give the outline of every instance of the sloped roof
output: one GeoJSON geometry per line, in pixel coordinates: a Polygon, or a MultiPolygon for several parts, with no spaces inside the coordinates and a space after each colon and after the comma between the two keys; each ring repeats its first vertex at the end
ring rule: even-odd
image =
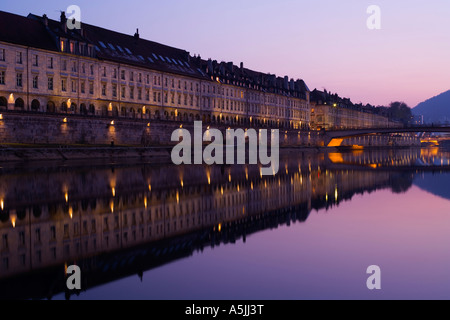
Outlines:
{"type": "Polygon", "coordinates": [[[58,50],[55,42],[42,23],[25,17],[1,11],[0,12],[0,41],[19,45],[48,50],[58,50]]]}

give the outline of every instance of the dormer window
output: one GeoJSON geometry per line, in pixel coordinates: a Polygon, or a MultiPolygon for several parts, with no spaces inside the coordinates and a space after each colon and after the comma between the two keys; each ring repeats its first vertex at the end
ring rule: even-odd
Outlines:
{"type": "Polygon", "coordinates": [[[65,40],[61,39],[60,42],[60,46],[61,52],[65,52],[65,40]]]}
{"type": "Polygon", "coordinates": [[[70,53],[74,54],[75,53],[74,50],[75,52],[75,47],[73,42],[70,42],[70,53]]]}

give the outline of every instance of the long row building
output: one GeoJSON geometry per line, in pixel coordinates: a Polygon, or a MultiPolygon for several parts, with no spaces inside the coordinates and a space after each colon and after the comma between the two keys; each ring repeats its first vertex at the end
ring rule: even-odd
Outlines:
{"type": "MultiPolygon", "coordinates": [[[[161,120],[188,122],[199,120],[213,124],[238,125],[308,130],[316,126],[311,118],[312,112],[310,90],[302,79],[296,80],[249,70],[242,65],[206,60],[179,49],[142,39],[137,31],[131,36],[83,23],[80,29],[69,29],[65,13],[61,14],[60,21],[51,20],[46,16],[29,15],[25,17],[0,11],[0,109],[28,113],[73,114],[97,117],[161,120]]],[[[380,121],[357,122],[357,126],[372,124],[382,124],[386,122],[386,117],[380,121]]],[[[366,117],[378,117],[375,113],[367,112],[366,117]]],[[[350,121],[346,126],[355,125],[350,121]]]]}

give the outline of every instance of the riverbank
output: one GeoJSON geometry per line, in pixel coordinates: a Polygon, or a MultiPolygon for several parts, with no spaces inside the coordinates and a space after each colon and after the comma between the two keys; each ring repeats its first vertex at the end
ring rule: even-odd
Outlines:
{"type": "MultiPolygon", "coordinates": [[[[58,145],[9,144],[11,145],[0,145],[0,162],[20,162],[43,161],[67,161],[90,160],[107,160],[111,161],[128,160],[141,160],[147,162],[158,162],[162,163],[171,161],[171,156],[172,146],[158,146],[146,147],[124,146],[111,146],[99,145],[95,146],[71,145],[62,146],[58,145]]],[[[321,147],[295,147],[288,146],[279,148],[282,153],[297,153],[301,152],[305,153],[334,152],[339,151],[335,148],[321,147]]]]}

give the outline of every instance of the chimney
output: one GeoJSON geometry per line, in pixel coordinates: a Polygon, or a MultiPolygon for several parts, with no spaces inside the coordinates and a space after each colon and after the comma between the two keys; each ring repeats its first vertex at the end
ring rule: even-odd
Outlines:
{"type": "Polygon", "coordinates": [[[240,64],[240,69],[242,73],[244,67],[244,63],[242,61],[240,64]]]}
{"type": "Polygon", "coordinates": [[[136,33],[134,35],[135,39],[139,39],[139,29],[137,29],[136,33]]]}
{"type": "Polygon", "coordinates": [[[288,84],[289,80],[288,76],[285,76],[284,79],[284,89],[289,89],[289,85],[288,84]]]}
{"type": "Polygon", "coordinates": [[[43,22],[46,27],[48,27],[48,18],[46,14],[44,14],[43,17],[43,22]]]}
{"type": "Polygon", "coordinates": [[[67,19],[64,11],[61,11],[60,20],[61,23],[66,23],[67,21],[67,19]]]}
{"type": "Polygon", "coordinates": [[[61,25],[64,30],[65,33],[67,33],[67,19],[64,11],[61,11],[61,14],[60,19],[61,25]]]}

